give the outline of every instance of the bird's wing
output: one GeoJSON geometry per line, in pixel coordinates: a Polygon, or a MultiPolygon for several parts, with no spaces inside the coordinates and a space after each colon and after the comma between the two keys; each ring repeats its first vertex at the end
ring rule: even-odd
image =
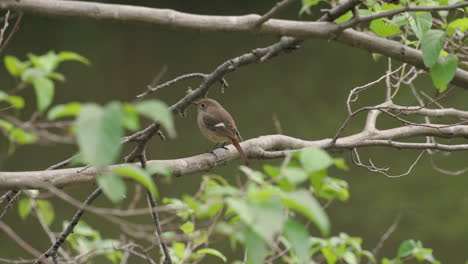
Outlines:
{"type": "Polygon", "coordinates": [[[214,132],[220,136],[229,137],[227,138],[234,139],[238,139],[238,132],[236,126],[228,122],[221,120],[228,120],[230,119],[217,118],[210,115],[206,115],[203,117],[203,121],[207,128],[214,132]]]}

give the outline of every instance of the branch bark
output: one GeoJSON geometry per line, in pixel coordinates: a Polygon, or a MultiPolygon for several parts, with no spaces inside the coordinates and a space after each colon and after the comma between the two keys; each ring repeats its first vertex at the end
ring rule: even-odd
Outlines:
{"type": "MultiPolygon", "coordinates": [[[[431,124],[431,126],[406,126],[382,130],[366,130],[350,136],[339,138],[334,144],[331,138],[316,140],[304,140],[283,135],[269,135],[251,139],[240,143],[249,159],[269,159],[282,158],[289,152],[298,150],[308,147],[316,147],[333,150],[348,150],[363,147],[383,146],[400,149],[433,149],[445,151],[457,151],[468,150],[468,144],[450,145],[435,143],[401,142],[394,140],[417,137],[432,136],[448,138],[455,137],[468,137],[468,125],[449,126],[441,124],[431,124]]],[[[0,172],[0,189],[45,188],[47,184],[62,187],[79,184],[94,183],[97,176],[121,165],[115,165],[101,171],[91,167],[85,170],[81,168],[72,168],[47,171],[0,172]]],[[[188,175],[200,172],[204,172],[238,158],[238,154],[233,145],[228,145],[227,150],[221,149],[215,150],[215,155],[207,153],[189,157],[171,160],[154,160],[146,162],[150,164],[163,164],[171,168],[174,176],[188,175]]]]}
{"type": "MultiPolygon", "coordinates": [[[[189,14],[168,9],[162,9],[134,6],[75,1],[33,0],[3,0],[0,4],[0,9],[8,9],[21,11],[27,13],[45,16],[72,17],[108,21],[157,25],[176,30],[194,30],[198,32],[246,32],[258,34],[281,35],[293,36],[302,39],[315,38],[335,40],[350,46],[382,54],[425,70],[421,52],[395,41],[389,40],[351,29],[347,29],[341,32],[342,28],[336,24],[325,22],[308,22],[274,19],[270,19],[258,27],[253,26],[261,19],[260,15],[253,14],[238,16],[218,16],[189,14]]],[[[461,87],[468,88],[468,72],[458,68],[452,83],[461,87]]]]}

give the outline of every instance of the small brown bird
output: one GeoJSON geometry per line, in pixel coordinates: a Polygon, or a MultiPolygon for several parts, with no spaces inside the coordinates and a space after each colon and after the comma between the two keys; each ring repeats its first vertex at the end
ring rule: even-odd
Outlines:
{"type": "Polygon", "coordinates": [[[201,99],[195,103],[197,105],[198,113],[197,122],[198,120],[198,125],[203,135],[211,141],[218,144],[220,143],[224,144],[228,142],[232,143],[239,153],[240,156],[246,166],[249,166],[249,162],[239,143],[242,139],[233,119],[229,113],[216,101],[212,99],[207,98],[201,99]]]}

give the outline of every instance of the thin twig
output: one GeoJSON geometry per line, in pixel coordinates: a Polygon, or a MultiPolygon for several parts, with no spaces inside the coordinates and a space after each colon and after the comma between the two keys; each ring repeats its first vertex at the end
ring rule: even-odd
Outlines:
{"type": "MultiPolygon", "coordinates": [[[[376,257],[383,246],[385,242],[397,228],[400,222],[401,218],[401,213],[399,213],[394,220],[392,224],[382,236],[372,251],[372,252],[375,258],[376,257]]],[[[367,264],[371,264],[373,262],[370,260],[369,259],[367,264]]]]}
{"type": "Polygon", "coordinates": [[[254,28],[258,28],[264,23],[270,19],[283,10],[291,4],[297,0],[281,0],[277,2],[270,10],[257,20],[253,26],[254,28]]]}
{"type": "Polygon", "coordinates": [[[149,89],[147,91],[143,93],[136,96],[138,98],[142,98],[146,96],[151,93],[155,92],[159,90],[170,86],[180,81],[192,78],[199,78],[204,79],[208,76],[207,74],[199,73],[189,73],[191,74],[187,74],[180,76],[179,76],[172,80],[166,82],[162,84],[155,86],[151,86],[150,84],[147,88],[149,89]]]}
{"type": "Polygon", "coordinates": [[[9,201],[4,208],[0,214],[0,221],[3,217],[13,205],[19,198],[22,192],[20,191],[12,191],[14,192],[14,196],[10,199],[9,200],[9,201]]]}
{"type": "Polygon", "coordinates": [[[10,32],[7,38],[0,47],[0,55],[6,47],[7,45],[10,41],[15,33],[18,31],[20,22],[21,22],[23,15],[23,14],[24,13],[20,12],[17,18],[12,30],[10,32]]]}
{"type": "Polygon", "coordinates": [[[7,11],[4,18],[4,24],[0,31],[0,45],[2,44],[4,35],[5,32],[8,27],[9,23],[8,21],[10,14],[10,10],[7,10],[7,11]]]}
{"type": "MultiPolygon", "coordinates": [[[[166,264],[172,264],[172,260],[167,246],[162,235],[162,231],[159,219],[159,215],[158,215],[157,211],[151,210],[151,213],[155,227],[156,231],[156,237],[158,240],[161,248],[164,254],[165,258],[163,263],[166,264]]],[[[156,207],[156,202],[152,194],[148,191],[147,193],[147,197],[148,203],[150,205],[150,209],[156,207]]]]}
{"type": "MultiPolygon", "coordinates": [[[[56,255],[58,250],[65,241],[68,236],[72,233],[74,228],[78,223],[84,212],[83,207],[77,211],[68,225],[64,231],[60,235],[57,241],[44,253],[33,263],[35,264],[39,264],[46,260],[46,259],[50,257],[54,258],[56,255]]],[[[92,203],[102,192],[101,188],[97,188],[91,195],[87,197],[83,204],[88,205],[92,203]]]]}

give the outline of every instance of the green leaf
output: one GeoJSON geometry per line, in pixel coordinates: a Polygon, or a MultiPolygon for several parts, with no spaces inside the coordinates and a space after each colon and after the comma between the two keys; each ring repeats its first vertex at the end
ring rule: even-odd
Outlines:
{"type": "Polygon", "coordinates": [[[310,14],[310,8],[316,5],[322,1],[325,1],[323,0],[302,0],[302,6],[299,13],[301,16],[304,13],[310,14]]]}
{"type": "Polygon", "coordinates": [[[248,178],[254,182],[261,184],[264,182],[263,175],[261,172],[254,170],[246,166],[241,165],[239,168],[248,178]]]}
{"type": "Polygon", "coordinates": [[[59,59],[57,55],[54,51],[50,51],[44,55],[38,56],[31,53],[28,54],[28,57],[35,67],[41,68],[43,70],[48,74],[53,72],[57,67],[59,63],[59,59]]]}
{"type": "Polygon", "coordinates": [[[18,210],[19,216],[23,219],[28,218],[26,217],[30,214],[32,207],[31,202],[29,198],[21,198],[18,204],[18,210]]]}
{"type": "Polygon", "coordinates": [[[346,22],[350,20],[353,16],[352,12],[350,11],[347,12],[338,18],[333,21],[338,24],[346,22]]]}
{"type": "Polygon", "coordinates": [[[371,252],[367,250],[362,250],[361,253],[361,255],[365,257],[373,263],[376,263],[376,259],[372,252],[371,252]]]}
{"type": "Polygon", "coordinates": [[[448,85],[455,75],[457,68],[458,63],[458,59],[455,55],[449,54],[446,56],[440,54],[439,59],[436,64],[434,64],[430,71],[430,75],[435,87],[441,92],[445,91],[448,85]]]}
{"type": "Polygon", "coordinates": [[[432,24],[432,16],[430,12],[410,12],[409,15],[409,23],[413,31],[416,35],[419,40],[421,40],[424,34],[431,28],[432,24]]]}
{"type": "Polygon", "coordinates": [[[386,18],[379,18],[381,19],[376,19],[371,21],[369,28],[378,35],[382,37],[385,37],[397,34],[401,32],[398,25],[392,21],[386,18]]]}
{"type": "Polygon", "coordinates": [[[346,262],[348,264],[359,264],[358,259],[355,254],[351,251],[345,251],[343,254],[343,258],[346,262]]]}
{"type": "Polygon", "coordinates": [[[334,165],[338,168],[342,170],[347,171],[349,170],[349,168],[346,163],[346,161],[342,158],[335,158],[334,161],[334,165]]]}
{"type": "Polygon", "coordinates": [[[43,77],[39,78],[37,78],[33,79],[32,83],[35,89],[36,96],[37,100],[37,104],[38,110],[42,111],[48,107],[51,103],[53,99],[54,95],[54,83],[50,79],[43,77]]]}
{"type": "Polygon", "coordinates": [[[295,263],[302,264],[308,264],[310,257],[310,251],[309,234],[306,228],[301,224],[291,219],[285,223],[284,231],[284,235],[286,239],[290,242],[292,249],[296,256],[298,261],[295,263]]]}
{"type": "Polygon", "coordinates": [[[322,170],[329,167],[330,166],[334,163],[334,160],[329,156],[327,152],[321,149],[317,148],[309,148],[302,150],[299,155],[299,158],[302,165],[306,171],[310,172],[314,172],[322,170]]]}
{"type": "Polygon", "coordinates": [[[449,36],[452,36],[457,30],[463,33],[467,31],[468,31],[468,17],[465,17],[457,19],[448,24],[447,32],[449,36]]]}
{"type": "Polygon", "coordinates": [[[292,192],[288,193],[284,193],[282,198],[285,205],[290,208],[300,213],[316,224],[316,225],[323,235],[327,236],[330,231],[330,225],[328,217],[323,209],[313,196],[309,192],[305,190],[299,190],[292,192]]]}
{"type": "Polygon", "coordinates": [[[84,64],[89,66],[91,64],[89,60],[86,58],[74,52],[67,51],[63,51],[58,54],[58,60],[59,62],[68,61],[78,61],[84,64]]]}
{"type": "Polygon", "coordinates": [[[423,34],[421,42],[422,47],[423,59],[425,66],[432,67],[436,63],[438,59],[444,43],[446,35],[444,31],[438,30],[430,30],[423,34]]]}
{"type": "Polygon", "coordinates": [[[21,76],[24,71],[29,67],[30,63],[26,62],[22,62],[17,58],[13,56],[5,56],[4,59],[4,63],[7,70],[11,75],[17,77],[21,76]]]}
{"type": "Polygon", "coordinates": [[[283,169],[283,172],[287,179],[293,184],[299,184],[303,182],[308,179],[309,176],[305,170],[301,168],[289,167],[287,167],[283,169]]]}
{"type": "MultiPolygon", "coordinates": [[[[99,233],[98,231],[94,229],[85,222],[82,220],[80,220],[73,230],[73,233],[77,235],[91,237],[99,237],[99,233]]],[[[71,222],[65,221],[63,223],[63,230],[67,229],[66,228],[70,223],[71,222]]]]}
{"type": "Polygon", "coordinates": [[[400,259],[408,256],[412,254],[414,249],[418,246],[414,240],[407,240],[403,242],[400,245],[399,250],[398,248],[397,258],[401,258],[400,259]]]}
{"type": "Polygon", "coordinates": [[[146,170],[151,175],[157,174],[159,175],[163,175],[167,177],[171,176],[172,174],[172,169],[166,165],[161,163],[150,163],[152,164],[148,164],[146,170]]]}
{"type": "Polygon", "coordinates": [[[10,132],[9,137],[12,142],[15,142],[22,145],[26,144],[30,144],[36,142],[38,138],[36,135],[31,133],[27,132],[20,128],[13,128],[10,132]]]}
{"type": "Polygon", "coordinates": [[[81,109],[81,103],[75,102],[71,102],[71,103],[55,105],[48,111],[47,118],[50,120],[54,120],[62,117],[71,116],[77,116],[79,113],[81,109]]]}
{"type": "Polygon", "coordinates": [[[141,114],[147,117],[160,124],[169,134],[172,138],[176,136],[176,132],[175,130],[173,117],[171,112],[168,107],[164,102],[157,100],[148,100],[139,103],[135,105],[136,110],[141,114]]]}
{"type": "Polygon", "coordinates": [[[272,242],[275,235],[282,229],[284,221],[286,220],[283,208],[280,202],[273,197],[269,200],[263,201],[246,201],[245,199],[235,198],[230,198],[227,200],[229,207],[237,213],[244,223],[257,233],[261,237],[266,241],[272,242]],[[271,219],[275,219],[275,221],[271,221],[271,219]]]}
{"type": "Polygon", "coordinates": [[[348,184],[346,181],[329,177],[326,177],[323,182],[323,183],[320,187],[316,188],[316,196],[324,198],[330,200],[337,198],[342,201],[346,201],[349,197],[348,184]]]}
{"type": "Polygon", "coordinates": [[[116,175],[112,174],[103,174],[105,175],[101,175],[96,178],[98,184],[102,189],[105,195],[114,203],[120,203],[126,196],[126,185],[123,179],[116,175]]]}
{"type": "Polygon", "coordinates": [[[45,200],[37,200],[37,205],[39,213],[41,214],[45,221],[49,226],[51,225],[55,217],[55,212],[53,206],[49,201],[45,200]]]}
{"type": "Polygon", "coordinates": [[[144,186],[151,192],[153,196],[157,197],[158,195],[158,191],[149,173],[141,168],[131,165],[125,165],[114,169],[115,174],[116,173],[125,176],[134,180],[140,183],[144,186]]]}
{"type": "Polygon", "coordinates": [[[27,68],[21,75],[21,80],[24,81],[29,82],[27,83],[33,84],[34,80],[37,79],[43,78],[47,78],[47,74],[42,69],[38,68],[27,68]]]}
{"type": "Polygon", "coordinates": [[[65,80],[65,76],[63,74],[56,72],[52,72],[47,75],[48,78],[58,81],[60,81],[64,82],[65,80]]]}
{"type": "Polygon", "coordinates": [[[5,101],[12,105],[13,107],[17,109],[20,109],[24,108],[24,99],[22,98],[23,97],[10,95],[2,91],[0,91],[0,102],[3,101],[5,101]]]}
{"type": "Polygon", "coordinates": [[[140,127],[138,113],[133,105],[126,103],[124,104],[123,105],[124,115],[123,124],[125,128],[131,131],[135,131],[139,129],[140,127]]]}
{"type": "Polygon", "coordinates": [[[12,130],[14,128],[13,124],[12,124],[9,122],[2,119],[0,119],[0,127],[1,127],[8,132],[12,130]]]}
{"type": "Polygon", "coordinates": [[[337,262],[338,258],[338,257],[334,251],[333,249],[329,248],[323,248],[321,249],[322,253],[327,261],[327,264],[335,264],[337,262]]]}
{"type": "Polygon", "coordinates": [[[194,225],[191,221],[187,221],[187,222],[183,224],[180,228],[184,233],[188,235],[192,235],[194,231],[195,230],[194,225]]]}
{"type": "Polygon", "coordinates": [[[83,160],[87,163],[99,167],[101,167],[112,164],[118,156],[121,148],[120,139],[123,135],[122,118],[122,111],[119,103],[114,102],[109,104],[104,108],[94,104],[88,104],[83,106],[77,120],[77,139],[80,150],[83,156],[83,160]]]}
{"type": "Polygon", "coordinates": [[[203,255],[207,254],[215,256],[219,258],[224,262],[228,261],[227,260],[227,259],[224,255],[224,254],[217,250],[212,248],[202,248],[204,249],[197,250],[196,253],[198,255],[203,255]]]}
{"type": "Polygon", "coordinates": [[[259,235],[251,229],[247,228],[244,232],[245,241],[247,258],[246,264],[259,264],[264,263],[264,260],[267,254],[267,245],[259,235]]]}
{"type": "Polygon", "coordinates": [[[178,242],[173,242],[172,245],[172,247],[176,256],[181,259],[184,259],[185,257],[185,251],[186,247],[185,244],[178,242]]]}

